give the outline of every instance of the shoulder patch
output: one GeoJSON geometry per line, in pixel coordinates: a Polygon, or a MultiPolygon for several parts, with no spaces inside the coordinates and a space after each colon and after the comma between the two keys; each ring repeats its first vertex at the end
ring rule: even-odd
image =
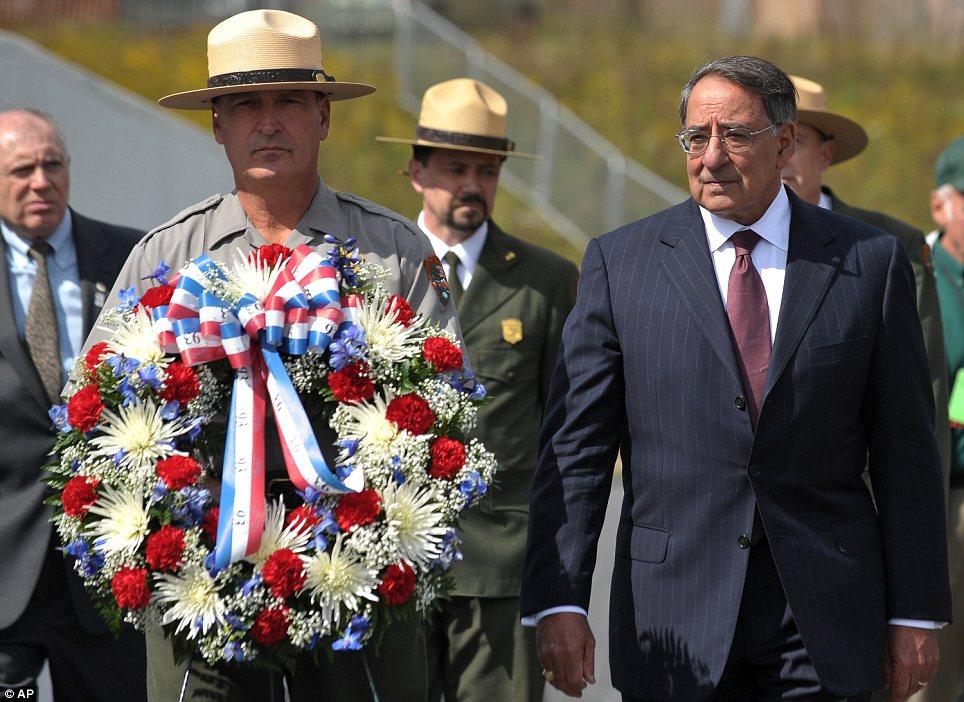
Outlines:
{"type": "Polygon", "coordinates": [[[183,210],[168,221],[154,228],[148,232],[147,237],[180,223],[192,216],[205,211],[215,206],[220,203],[224,196],[221,194],[216,194],[183,210]]]}
{"type": "Polygon", "coordinates": [[[353,204],[371,214],[387,218],[397,222],[404,226],[413,234],[420,235],[421,233],[416,224],[408,218],[388,208],[351,193],[335,191],[336,198],[342,201],[353,204]]]}

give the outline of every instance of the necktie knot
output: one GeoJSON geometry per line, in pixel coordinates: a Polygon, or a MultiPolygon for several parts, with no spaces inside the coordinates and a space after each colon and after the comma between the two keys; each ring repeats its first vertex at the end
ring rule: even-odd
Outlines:
{"type": "Polygon", "coordinates": [[[733,242],[737,256],[749,255],[760,240],[760,235],[749,229],[738,231],[731,236],[731,241],[733,242]]]}
{"type": "Polygon", "coordinates": [[[450,276],[456,271],[458,266],[461,262],[457,254],[453,251],[448,251],[443,258],[448,265],[450,269],[450,276]]]}
{"type": "Polygon", "coordinates": [[[52,246],[47,241],[39,241],[33,243],[29,248],[28,253],[30,257],[39,263],[43,261],[48,256],[52,254],[54,250],[52,246]]]}

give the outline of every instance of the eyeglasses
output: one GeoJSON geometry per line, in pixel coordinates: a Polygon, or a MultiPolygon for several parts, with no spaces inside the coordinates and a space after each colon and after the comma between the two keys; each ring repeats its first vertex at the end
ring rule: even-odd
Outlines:
{"type": "Polygon", "coordinates": [[[752,145],[755,136],[769,130],[771,136],[776,135],[777,125],[771,124],[755,132],[744,128],[737,128],[727,129],[723,134],[708,134],[699,130],[684,130],[675,135],[682,150],[691,155],[698,155],[704,153],[708,147],[711,139],[715,137],[720,139],[722,147],[729,153],[738,153],[747,151],[752,145]]]}

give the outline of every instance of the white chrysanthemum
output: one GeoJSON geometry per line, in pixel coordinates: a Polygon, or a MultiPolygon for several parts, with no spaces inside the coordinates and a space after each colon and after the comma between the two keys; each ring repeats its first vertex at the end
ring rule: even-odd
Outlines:
{"type": "Polygon", "coordinates": [[[358,439],[361,447],[375,447],[383,449],[387,449],[397,437],[399,432],[397,427],[386,418],[387,408],[387,401],[382,397],[377,395],[367,402],[350,405],[343,405],[339,408],[348,416],[348,420],[339,434],[340,439],[358,439]]]}
{"type": "Polygon", "coordinates": [[[135,359],[142,364],[163,364],[165,355],[158,344],[157,335],[153,327],[151,316],[143,308],[137,308],[131,315],[117,318],[117,328],[112,331],[112,335],[108,343],[108,348],[115,353],[130,359],[135,359]]]}
{"type": "Polygon", "coordinates": [[[269,266],[258,260],[252,261],[240,253],[238,259],[231,268],[226,271],[228,279],[227,286],[239,291],[237,297],[244,293],[249,293],[264,303],[269,295],[285,262],[280,260],[275,266],[269,266]]]}
{"type": "Polygon", "coordinates": [[[346,549],[342,549],[343,534],[338,534],[331,552],[319,551],[312,557],[306,560],[306,575],[305,588],[309,593],[312,600],[320,605],[323,620],[332,627],[339,626],[341,606],[353,611],[359,608],[359,599],[378,600],[372,591],[376,581],[376,573],[366,567],[346,549]]]}
{"type": "Polygon", "coordinates": [[[110,485],[105,484],[96,502],[90,507],[89,512],[102,518],[91,523],[85,531],[85,536],[93,539],[99,550],[105,553],[131,553],[137,550],[148,531],[149,516],[143,498],[137,493],[117,490],[110,485]]]}
{"type": "Polygon", "coordinates": [[[358,323],[364,330],[370,355],[385,365],[399,363],[420,353],[420,348],[424,332],[414,325],[408,327],[398,322],[396,311],[386,315],[384,311],[386,302],[377,295],[373,300],[358,309],[358,323]]]}
{"type": "Polygon", "coordinates": [[[158,578],[156,601],[166,609],[162,619],[163,624],[177,622],[176,633],[189,629],[188,638],[193,639],[200,633],[207,634],[208,630],[216,624],[225,625],[226,608],[220,597],[218,585],[205,568],[199,562],[186,566],[180,574],[161,574],[158,578]]]}
{"type": "Polygon", "coordinates": [[[173,440],[185,432],[184,420],[180,417],[167,422],[163,419],[157,406],[151,402],[139,402],[118,409],[116,413],[108,409],[103,410],[101,417],[101,434],[91,439],[91,443],[96,449],[91,455],[114,458],[123,451],[118,465],[138,471],[150,471],[155,462],[174,454],[173,440]]]}
{"type": "Polygon", "coordinates": [[[285,510],[283,500],[279,497],[277,501],[266,506],[265,527],[258,551],[244,559],[255,564],[255,571],[260,571],[266,561],[271,554],[280,549],[289,549],[296,553],[303,552],[311,538],[311,531],[303,528],[304,524],[300,521],[289,526],[285,527],[285,510]]]}
{"type": "Polygon", "coordinates": [[[421,490],[407,483],[401,485],[391,482],[386,487],[382,494],[387,523],[397,531],[398,555],[414,564],[422,567],[439,554],[440,542],[447,529],[441,525],[444,516],[428,490],[421,490]]]}

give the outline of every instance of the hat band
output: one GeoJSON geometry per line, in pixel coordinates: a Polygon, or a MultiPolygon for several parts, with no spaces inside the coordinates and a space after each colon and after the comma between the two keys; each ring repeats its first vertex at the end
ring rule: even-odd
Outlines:
{"type": "Polygon", "coordinates": [[[215,88],[261,84],[291,82],[323,82],[318,79],[319,75],[324,82],[334,82],[335,78],[327,74],[321,69],[303,69],[289,68],[287,69],[275,69],[244,71],[221,74],[209,78],[207,82],[208,88],[215,88]]]}
{"type": "Polygon", "coordinates": [[[441,130],[416,126],[416,139],[451,145],[502,151],[513,151],[515,146],[510,139],[441,130]]]}

